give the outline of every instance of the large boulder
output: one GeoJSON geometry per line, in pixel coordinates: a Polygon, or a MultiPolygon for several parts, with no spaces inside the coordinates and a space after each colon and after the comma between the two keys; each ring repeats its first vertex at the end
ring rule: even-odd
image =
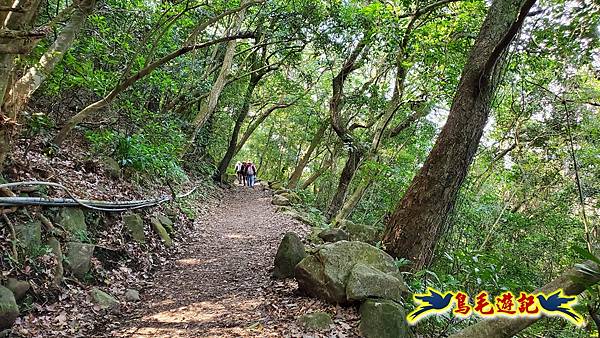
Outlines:
{"type": "Polygon", "coordinates": [[[15,278],[8,278],[7,282],[6,283],[6,287],[13,292],[14,297],[16,301],[20,301],[23,297],[24,298],[27,292],[30,288],[31,286],[28,281],[19,280],[15,278]]]}
{"type": "Polygon", "coordinates": [[[63,279],[64,273],[63,260],[63,256],[60,243],[55,237],[49,238],[47,243],[56,259],[56,265],[53,267],[52,272],[53,276],[52,283],[55,287],[59,286],[63,279]]]}
{"type": "Polygon", "coordinates": [[[348,301],[361,301],[370,298],[379,298],[400,301],[402,292],[406,287],[403,283],[391,274],[387,274],[364,264],[358,263],[353,268],[350,274],[346,287],[346,293],[348,301]]]}
{"type": "Polygon", "coordinates": [[[403,308],[396,302],[389,300],[375,300],[371,299],[364,302],[361,306],[359,310],[361,318],[359,328],[360,334],[366,338],[400,338],[413,337],[409,329],[403,308]]]}
{"type": "Polygon", "coordinates": [[[0,285],[0,330],[8,329],[13,325],[16,319],[19,315],[19,310],[15,299],[13,294],[11,290],[5,287],[0,285]]]}
{"type": "Polygon", "coordinates": [[[369,225],[357,223],[347,220],[343,220],[339,223],[339,227],[340,227],[346,230],[350,237],[350,240],[355,241],[360,241],[371,244],[375,244],[381,240],[382,236],[381,231],[374,227],[369,225]]]}
{"type": "Polygon", "coordinates": [[[349,235],[343,229],[337,228],[329,228],[331,229],[326,229],[322,231],[318,234],[318,237],[322,239],[325,242],[336,242],[349,239],[349,235]]]}
{"type": "Polygon", "coordinates": [[[151,221],[152,226],[154,230],[159,236],[167,247],[171,247],[173,243],[167,231],[163,226],[159,220],[158,218],[152,218],[151,221]]]}
{"type": "Polygon", "coordinates": [[[75,238],[80,240],[84,237],[87,237],[87,225],[85,219],[85,215],[82,209],[73,207],[69,207],[65,208],[62,208],[59,214],[57,222],[67,231],[75,238]]]}
{"type": "Polygon", "coordinates": [[[138,214],[134,213],[130,213],[123,216],[123,221],[125,226],[134,240],[139,243],[145,243],[144,227],[142,218],[138,214]]]}
{"type": "Polygon", "coordinates": [[[90,269],[90,264],[93,254],[95,246],[92,244],[87,244],[76,242],[67,242],[66,245],[66,256],[65,261],[68,272],[69,270],[77,279],[83,279],[90,269]]]}
{"type": "Polygon", "coordinates": [[[294,268],[300,261],[306,257],[306,254],[304,246],[298,235],[292,232],[288,232],[284,236],[279,246],[275,257],[273,275],[274,278],[289,278],[294,277],[294,268]]]}
{"type": "Polygon", "coordinates": [[[311,330],[329,330],[334,323],[331,317],[328,313],[322,312],[314,312],[312,313],[303,315],[298,318],[298,322],[303,328],[311,330]]]}
{"type": "Polygon", "coordinates": [[[119,301],[111,295],[97,288],[93,288],[90,292],[91,297],[93,302],[99,307],[104,310],[116,311],[119,309],[120,305],[119,301]]]}
{"type": "Polygon", "coordinates": [[[272,199],[272,204],[278,206],[287,206],[291,205],[291,203],[288,199],[281,195],[274,195],[272,199]]]}
{"type": "Polygon", "coordinates": [[[335,243],[326,244],[313,254],[303,259],[295,268],[295,274],[300,290],[308,294],[325,300],[335,304],[345,304],[350,303],[346,295],[346,284],[355,265],[361,263],[384,273],[394,273],[398,271],[393,258],[383,251],[363,242],[340,241],[335,243]]]}
{"type": "Polygon", "coordinates": [[[15,225],[15,229],[17,238],[22,245],[26,248],[28,252],[32,252],[40,249],[41,245],[41,221],[33,221],[23,224],[15,225]]]}

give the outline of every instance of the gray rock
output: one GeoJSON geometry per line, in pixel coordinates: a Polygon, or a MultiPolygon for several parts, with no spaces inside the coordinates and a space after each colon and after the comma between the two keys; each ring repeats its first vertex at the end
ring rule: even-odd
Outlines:
{"type": "Polygon", "coordinates": [[[347,240],[349,239],[349,235],[343,229],[337,228],[329,228],[331,229],[326,229],[320,232],[317,236],[326,242],[337,242],[343,240],[347,240]]]}
{"type": "Polygon", "coordinates": [[[0,330],[8,329],[11,328],[19,314],[19,310],[15,299],[13,294],[11,290],[3,286],[0,286],[0,330]]]}
{"type": "Polygon", "coordinates": [[[315,330],[329,330],[334,323],[331,317],[328,313],[322,312],[314,312],[312,313],[303,315],[298,318],[300,325],[306,329],[315,330]]]}
{"type": "Polygon", "coordinates": [[[73,207],[61,208],[61,210],[58,219],[58,223],[68,232],[75,238],[81,240],[82,237],[87,237],[87,225],[85,219],[85,215],[82,209],[73,207]]]}
{"type": "Polygon", "coordinates": [[[173,245],[172,240],[169,235],[167,231],[162,225],[158,218],[152,218],[151,221],[152,227],[162,240],[165,245],[165,246],[170,247],[173,245]]]}
{"type": "Polygon", "coordinates": [[[60,243],[55,237],[49,238],[47,243],[50,248],[56,259],[56,264],[53,268],[52,272],[53,276],[52,282],[55,287],[58,287],[61,283],[63,279],[64,273],[63,260],[63,256],[60,243]]]}
{"type": "Polygon", "coordinates": [[[292,192],[292,190],[283,188],[284,189],[279,189],[273,192],[274,195],[278,195],[286,193],[288,193],[292,192]]]}
{"type": "Polygon", "coordinates": [[[174,232],[174,224],[170,218],[162,214],[158,214],[157,217],[161,224],[162,224],[169,234],[175,233],[174,232]]]}
{"type": "Polygon", "coordinates": [[[107,157],[102,160],[102,162],[103,166],[106,173],[111,177],[116,179],[120,178],[122,173],[121,168],[118,162],[112,158],[107,157]]]}
{"type": "Polygon", "coordinates": [[[7,288],[13,292],[14,297],[16,301],[19,301],[24,298],[24,297],[31,286],[28,281],[24,281],[13,278],[8,278],[6,285],[6,289],[7,288]]]}
{"type": "Polygon", "coordinates": [[[280,195],[275,195],[273,198],[271,203],[274,205],[281,206],[287,206],[291,205],[291,202],[286,198],[280,195]]]}
{"type": "Polygon", "coordinates": [[[23,224],[15,225],[15,229],[19,242],[26,248],[29,253],[41,247],[41,221],[33,221],[23,224]]]}
{"type": "Polygon", "coordinates": [[[289,278],[294,277],[294,268],[300,261],[306,257],[306,254],[304,246],[298,235],[292,232],[288,232],[284,236],[279,246],[275,257],[274,264],[273,277],[282,279],[283,278],[289,278]]]}
{"type": "Polygon", "coordinates": [[[405,316],[405,312],[401,306],[393,301],[389,300],[370,300],[364,301],[359,310],[361,318],[359,328],[361,335],[367,338],[398,338],[413,337],[409,329],[405,316]]]}
{"type": "Polygon", "coordinates": [[[297,193],[293,192],[289,191],[291,192],[285,192],[278,195],[281,196],[285,198],[291,202],[293,204],[297,204],[301,203],[302,200],[301,199],[297,193]]]}
{"type": "Polygon", "coordinates": [[[92,296],[92,301],[102,309],[114,311],[118,311],[120,304],[118,300],[111,295],[97,288],[93,288],[90,292],[91,298],[92,296]]]}
{"type": "Polygon", "coordinates": [[[66,256],[65,261],[67,270],[71,272],[76,278],[81,279],[85,278],[85,274],[89,272],[91,259],[92,258],[95,246],[91,244],[87,244],[76,242],[67,242],[66,245],[66,256]]]}
{"type": "Polygon", "coordinates": [[[325,244],[318,251],[302,260],[295,268],[295,274],[300,290],[308,294],[335,304],[349,304],[346,294],[346,285],[354,265],[361,263],[386,273],[390,273],[398,271],[393,258],[383,251],[363,242],[340,241],[335,243],[325,244]]]}
{"type": "Polygon", "coordinates": [[[371,244],[375,244],[380,241],[382,237],[382,233],[376,228],[369,225],[362,224],[353,222],[348,220],[343,220],[339,222],[339,226],[347,231],[352,241],[360,241],[371,244]]]}
{"type": "Polygon", "coordinates": [[[346,287],[346,293],[348,301],[361,301],[370,298],[379,298],[400,301],[401,299],[402,290],[406,288],[398,279],[390,274],[387,274],[363,264],[359,263],[352,268],[346,287]]]}
{"type": "Polygon", "coordinates": [[[123,219],[125,226],[129,231],[130,234],[135,241],[139,243],[145,243],[144,227],[142,218],[137,214],[134,213],[124,214],[123,219]]]}
{"type": "Polygon", "coordinates": [[[124,295],[125,299],[130,302],[136,302],[140,300],[140,296],[138,291],[134,289],[127,289],[124,295]]]}

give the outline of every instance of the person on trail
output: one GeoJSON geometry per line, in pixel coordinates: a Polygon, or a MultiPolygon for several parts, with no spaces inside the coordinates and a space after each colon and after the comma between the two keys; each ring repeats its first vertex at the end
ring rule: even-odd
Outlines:
{"type": "Polygon", "coordinates": [[[247,168],[247,162],[245,161],[243,161],[241,167],[242,185],[245,186],[247,185],[247,172],[246,174],[247,168]]]}
{"type": "Polygon", "coordinates": [[[247,161],[246,174],[247,185],[250,187],[253,187],[254,185],[255,180],[257,172],[256,166],[250,161],[247,161]]]}
{"type": "Polygon", "coordinates": [[[238,182],[240,185],[243,183],[243,167],[242,163],[238,161],[235,165],[235,170],[238,182]]]}

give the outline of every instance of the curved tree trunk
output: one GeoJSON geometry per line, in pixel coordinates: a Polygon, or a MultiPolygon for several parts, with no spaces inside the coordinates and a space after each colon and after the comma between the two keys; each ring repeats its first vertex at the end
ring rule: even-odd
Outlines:
{"type": "MultiPolygon", "coordinates": [[[[535,293],[539,292],[549,294],[554,292],[559,289],[563,290],[566,296],[574,296],[579,294],[600,281],[600,275],[599,266],[591,261],[587,261],[567,271],[541,288],[536,290],[535,293]],[[583,272],[586,270],[590,272],[583,272]]],[[[450,338],[477,338],[481,337],[492,338],[507,338],[512,337],[542,318],[522,317],[518,318],[503,318],[480,321],[468,327],[457,333],[450,336],[450,338]]]]}
{"type": "Polygon", "coordinates": [[[18,114],[27,104],[34,93],[62,59],[67,50],[71,47],[76,36],[83,26],[87,17],[95,7],[96,0],[80,0],[75,6],[69,22],[64,27],[53,43],[41,57],[37,64],[27,70],[23,76],[14,84],[4,105],[6,110],[13,111],[18,114]]]}
{"type": "Polygon", "coordinates": [[[349,151],[349,155],[346,161],[340,177],[336,191],[328,207],[326,214],[327,219],[330,220],[337,214],[342,207],[347,193],[348,188],[362,160],[365,153],[364,150],[354,148],[349,151]]]}
{"type": "MultiPolygon", "coordinates": [[[[14,132],[18,122],[18,116],[16,111],[9,110],[5,109],[4,104],[13,81],[14,71],[13,67],[16,55],[12,53],[0,53],[0,105],[1,109],[0,114],[0,173],[4,168],[4,163],[10,151],[14,132]]],[[[40,4],[40,0],[27,0],[19,2],[20,12],[15,12],[12,11],[4,12],[0,15],[1,20],[0,28],[10,30],[24,30],[28,28],[36,16],[40,4]]],[[[24,52],[30,48],[21,48],[25,43],[23,39],[5,38],[0,38],[0,45],[10,47],[15,47],[15,53],[20,49],[24,52]]],[[[2,1],[0,4],[12,7],[13,1],[2,1]]]]}
{"type": "Polygon", "coordinates": [[[472,161],[488,118],[491,98],[495,88],[495,75],[498,70],[497,63],[501,62],[510,43],[521,26],[535,0],[495,0],[491,6],[466,63],[446,122],[430,154],[394,211],[386,228],[384,239],[386,250],[395,256],[409,259],[413,265],[413,269],[420,269],[429,264],[442,229],[455,203],[457,195],[472,161]]]}
{"type": "Polygon", "coordinates": [[[245,92],[243,104],[237,115],[236,121],[234,126],[226,152],[217,167],[217,171],[214,176],[214,179],[223,182],[223,177],[232,159],[235,155],[235,151],[241,127],[249,111],[254,90],[258,84],[262,75],[260,76],[252,76],[245,92]]]}
{"type": "Polygon", "coordinates": [[[290,189],[294,189],[296,188],[304,170],[310,159],[313,153],[318,146],[321,142],[324,135],[326,131],[329,127],[329,121],[325,121],[319,128],[313,138],[311,142],[309,147],[296,166],[289,180],[287,187],[290,189]]]}
{"type": "Polygon", "coordinates": [[[334,155],[331,155],[322,165],[320,169],[315,172],[305,181],[303,183],[301,186],[301,189],[305,189],[309,187],[311,185],[324,173],[331,167],[333,163],[334,155]]]}
{"type": "Polygon", "coordinates": [[[103,98],[89,105],[70,118],[55,137],[53,143],[58,146],[62,144],[72,129],[87,118],[93,113],[102,109],[109,105],[118,95],[130,87],[139,80],[148,75],[157,68],[176,58],[189,52],[195,50],[208,47],[221,42],[230,41],[242,38],[247,38],[254,35],[250,33],[244,33],[217,39],[204,43],[196,45],[183,47],[150,64],[135,74],[122,81],[103,98]]]}
{"type": "MultiPolygon", "coordinates": [[[[230,40],[227,44],[224,58],[218,75],[211,89],[208,99],[202,102],[200,110],[194,119],[192,125],[194,129],[190,138],[182,150],[180,155],[183,157],[187,152],[190,146],[194,144],[197,134],[206,122],[213,114],[216,108],[218,101],[226,83],[226,79],[230,71],[236,51],[237,40],[230,40]]],[[[246,10],[245,8],[240,11],[237,14],[233,29],[234,32],[239,32],[241,28],[246,10]]]]}
{"type": "Polygon", "coordinates": [[[340,221],[349,217],[364,195],[373,182],[372,177],[373,176],[369,176],[359,183],[359,184],[354,191],[346,201],[343,205],[339,212],[335,215],[334,223],[339,223],[340,221]]]}

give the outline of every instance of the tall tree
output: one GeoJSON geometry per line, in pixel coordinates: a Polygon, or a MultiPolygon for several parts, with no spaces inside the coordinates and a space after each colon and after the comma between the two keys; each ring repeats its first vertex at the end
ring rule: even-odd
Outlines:
{"type": "Polygon", "coordinates": [[[402,257],[411,260],[414,269],[419,269],[429,264],[444,224],[456,201],[457,195],[478,147],[490,110],[490,105],[503,59],[510,44],[522,25],[535,0],[495,0],[491,5],[464,67],[460,82],[455,94],[447,121],[426,161],[413,180],[409,188],[396,207],[387,225],[383,241],[387,251],[397,257],[402,257]]]}

